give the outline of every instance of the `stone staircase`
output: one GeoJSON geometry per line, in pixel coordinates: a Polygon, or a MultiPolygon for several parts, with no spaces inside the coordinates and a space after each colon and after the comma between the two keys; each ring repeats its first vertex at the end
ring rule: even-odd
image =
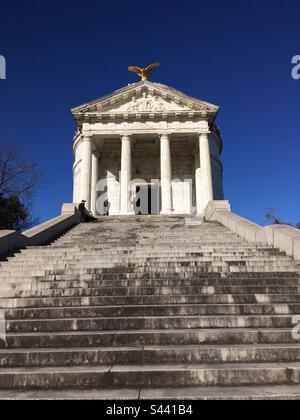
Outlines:
{"type": "Polygon", "coordinates": [[[300,310],[299,266],[284,254],[263,244],[246,243],[217,223],[188,223],[184,217],[153,217],[103,218],[92,224],[81,224],[49,246],[27,248],[0,265],[0,314],[6,321],[6,336],[0,342],[0,399],[265,399],[300,399],[300,342],[293,332],[300,310]]]}

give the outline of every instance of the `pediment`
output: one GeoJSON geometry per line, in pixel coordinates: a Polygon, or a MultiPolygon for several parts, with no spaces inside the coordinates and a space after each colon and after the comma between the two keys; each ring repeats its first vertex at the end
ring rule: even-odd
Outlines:
{"type": "Polygon", "coordinates": [[[160,112],[183,111],[189,111],[190,109],[188,106],[174,102],[174,101],[166,99],[156,94],[156,95],[148,92],[144,92],[140,95],[132,96],[131,100],[125,102],[116,106],[106,109],[108,110],[103,109],[104,112],[115,113],[122,112],[126,113],[153,112],[160,112]]]}
{"type": "Polygon", "coordinates": [[[72,109],[72,113],[77,120],[83,115],[94,114],[105,116],[139,114],[172,114],[196,112],[208,114],[214,118],[219,110],[217,106],[195,99],[167,86],[147,81],[133,84],[117,91],[112,94],[72,109]]]}

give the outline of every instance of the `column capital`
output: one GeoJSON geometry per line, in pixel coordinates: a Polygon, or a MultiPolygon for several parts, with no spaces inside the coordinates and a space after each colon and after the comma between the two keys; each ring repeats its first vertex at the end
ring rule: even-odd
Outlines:
{"type": "Polygon", "coordinates": [[[210,132],[212,131],[204,131],[202,132],[198,132],[198,136],[201,138],[203,136],[207,136],[212,133],[210,132]]]}
{"type": "Polygon", "coordinates": [[[92,154],[98,158],[101,158],[102,154],[102,152],[97,149],[93,149],[95,150],[92,150],[92,154]]]}
{"type": "Polygon", "coordinates": [[[169,133],[165,133],[159,132],[161,133],[158,133],[159,138],[162,139],[164,138],[171,139],[171,134],[169,133]]]}
{"type": "Polygon", "coordinates": [[[120,135],[121,141],[125,141],[132,140],[133,136],[130,132],[129,134],[126,134],[120,135]]]}
{"type": "Polygon", "coordinates": [[[92,139],[92,135],[84,134],[82,136],[82,141],[90,141],[91,143],[92,139]]]}

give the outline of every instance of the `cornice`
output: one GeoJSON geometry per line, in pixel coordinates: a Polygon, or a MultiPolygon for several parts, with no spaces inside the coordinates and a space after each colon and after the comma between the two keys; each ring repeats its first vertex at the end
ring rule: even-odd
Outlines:
{"type": "Polygon", "coordinates": [[[219,110],[218,106],[191,97],[183,93],[165,85],[146,81],[127,86],[111,94],[79,106],[72,109],[71,111],[77,122],[81,122],[87,119],[92,118],[109,119],[113,120],[118,119],[130,119],[146,117],[147,118],[161,118],[165,116],[171,115],[176,117],[185,116],[189,117],[190,113],[205,117],[206,115],[213,119],[215,118],[219,110]],[[134,98],[149,95],[162,101],[167,101],[174,104],[174,110],[167,109],[161,112],[151,110],[148,112],[133,112],[133,108],[129,111],[118,112],[118,108],[123,104],[130,103],[134,98]]]}

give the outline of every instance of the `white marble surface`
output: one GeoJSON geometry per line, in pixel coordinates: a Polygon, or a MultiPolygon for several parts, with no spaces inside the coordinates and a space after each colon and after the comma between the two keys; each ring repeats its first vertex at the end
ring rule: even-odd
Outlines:
{"type": "Polygon", "coordinates": [[[111,214],[131,214],[133,210],[132,204],[135,193],[130,181],[141,180],[141,184],[153,184],[153,180],[161,180],[161,212],[167,214],[174,212],[178,214],[184,212],[202,214],[208,202],[213,199],[223,199],[223,168],[220,158],[222,143],[214,127],[214,121],[219,107],[188,96],[167,86],[146,81],[134,84],[119,90],[103,98],[88,103],[72,110],[78,126],[73,145],[75,160],[73,171],[74,177],[74,203],[85,199],[88,207],[96,215],[97,197],[105,192],[96,192],[95,177],[106,180],[107,190],[106,196],[110,203],[111,214]],[[91,153],[101,154],[101,158],[97,158],[91,153]]]}

